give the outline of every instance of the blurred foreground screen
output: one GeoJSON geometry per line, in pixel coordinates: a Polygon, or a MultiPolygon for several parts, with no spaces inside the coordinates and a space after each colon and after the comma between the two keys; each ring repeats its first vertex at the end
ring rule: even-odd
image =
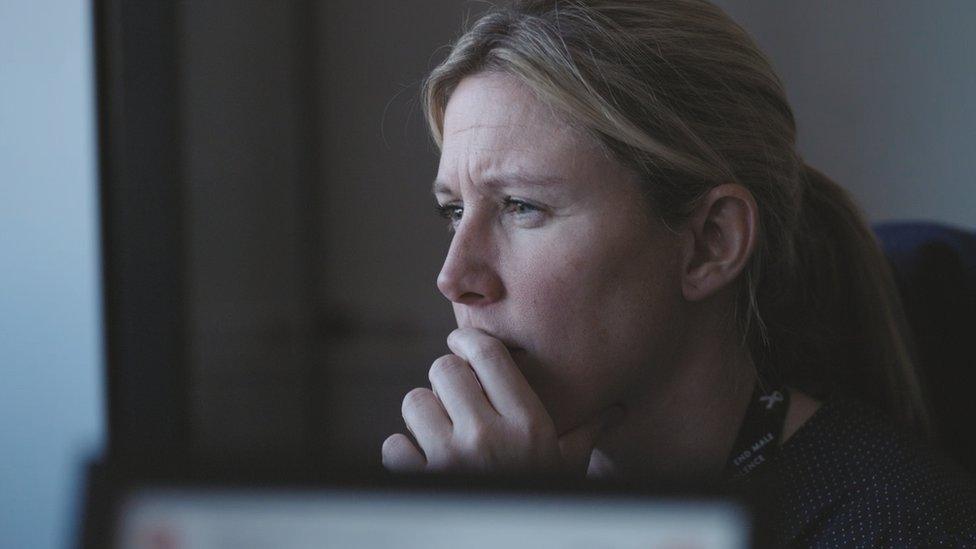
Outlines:
{"type": "Polygon", "coordinates": [[[225,490],[205,491],[148,488],[134,491],[124,499],[117,528],[118,549],[274,548],[279,549],[322,548],[375,548],[432,549],[462,547],[474,549],[553,548],[617,548],[727,549],[748,547],[749,531],[746,511],[730,503],[687,500],[660,501],[624,497],[607,499],[514,495],[453,495],[373,491],[333,490],[309,492],[225,490]]]}

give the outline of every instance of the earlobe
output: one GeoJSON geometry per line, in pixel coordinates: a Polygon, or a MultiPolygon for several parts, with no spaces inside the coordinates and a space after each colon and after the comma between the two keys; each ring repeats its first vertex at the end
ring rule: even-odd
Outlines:
{"type": "Polygon", "coordinates": [[[682,274],[682,292],[687,301],[698,301],[705,299],[731,284],[745,268],[756,244],[758,224],[758,209],[752,194],[744,187],[738,184],[724,184],[715,187],[708,193],[687,223],[684,236],[684,260],[682,274]]]}

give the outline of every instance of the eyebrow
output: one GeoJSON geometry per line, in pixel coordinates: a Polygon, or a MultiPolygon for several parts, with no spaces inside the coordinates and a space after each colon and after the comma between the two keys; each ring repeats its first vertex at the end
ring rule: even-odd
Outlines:
{"type": "MultiPolygon", "coordinates": [[[[544,176],[528,175],[513,173],[507,173],[492,176],[483,180],[479,181],[479,185],[490,188],[494,188],[508,186],[514,186],[529,187],[558,185],[564,183],[564,179],[560,177],[548,175],[544,176]]],[[[432,185],[432,191],[434,195],[443,194],[449,194],[452,192],[448,184],[442,181],[435,181],[432,185]]]]}

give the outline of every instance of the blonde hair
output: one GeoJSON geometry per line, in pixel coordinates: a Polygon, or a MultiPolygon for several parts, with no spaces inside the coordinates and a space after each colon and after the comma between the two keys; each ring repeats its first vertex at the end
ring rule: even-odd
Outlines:
{"type": "Polygon", "coordinates": [[[568,121],[586,130],[622,163],[640,175],[653,212],[670,227],[679,227],[713,186],[736,181],[752,192],[760,212],[760,241],[741,278],[733,311],[734,327],[762,379],[770,376],[821,398],[836,390],[846,390],[883,408],[904,425],[919,433],[929,433],[928,413],[912,358],[911,339],[890,269],[872,233],[852,199],[840,186],[804,163],[795,149],[795,120],[779,78],[747,33],[717,7],[703,0],[524,0],[493,7],[457,40],[447,58],[431,72],[424,86],[424,107],[435,142],[441,146],[444,111],[454,89],[465,76],[496,70],[517,77],[568,121]]]}

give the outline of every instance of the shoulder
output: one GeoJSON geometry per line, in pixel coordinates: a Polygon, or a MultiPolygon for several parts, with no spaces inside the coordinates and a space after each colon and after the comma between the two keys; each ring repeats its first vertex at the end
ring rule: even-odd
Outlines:
{"type": "Polygon", "coordinates": [[[781,542],[808,544],[817,543],[925,544],[942,542],[976,544],[976,485],[971,477],[925,444],[898,430],[880,410],[850,398],[834,397],[826,401],[783,447],[777,459],[754,483],[763,490],[765,504],[769,505],[771,527],[781,542]]]}

